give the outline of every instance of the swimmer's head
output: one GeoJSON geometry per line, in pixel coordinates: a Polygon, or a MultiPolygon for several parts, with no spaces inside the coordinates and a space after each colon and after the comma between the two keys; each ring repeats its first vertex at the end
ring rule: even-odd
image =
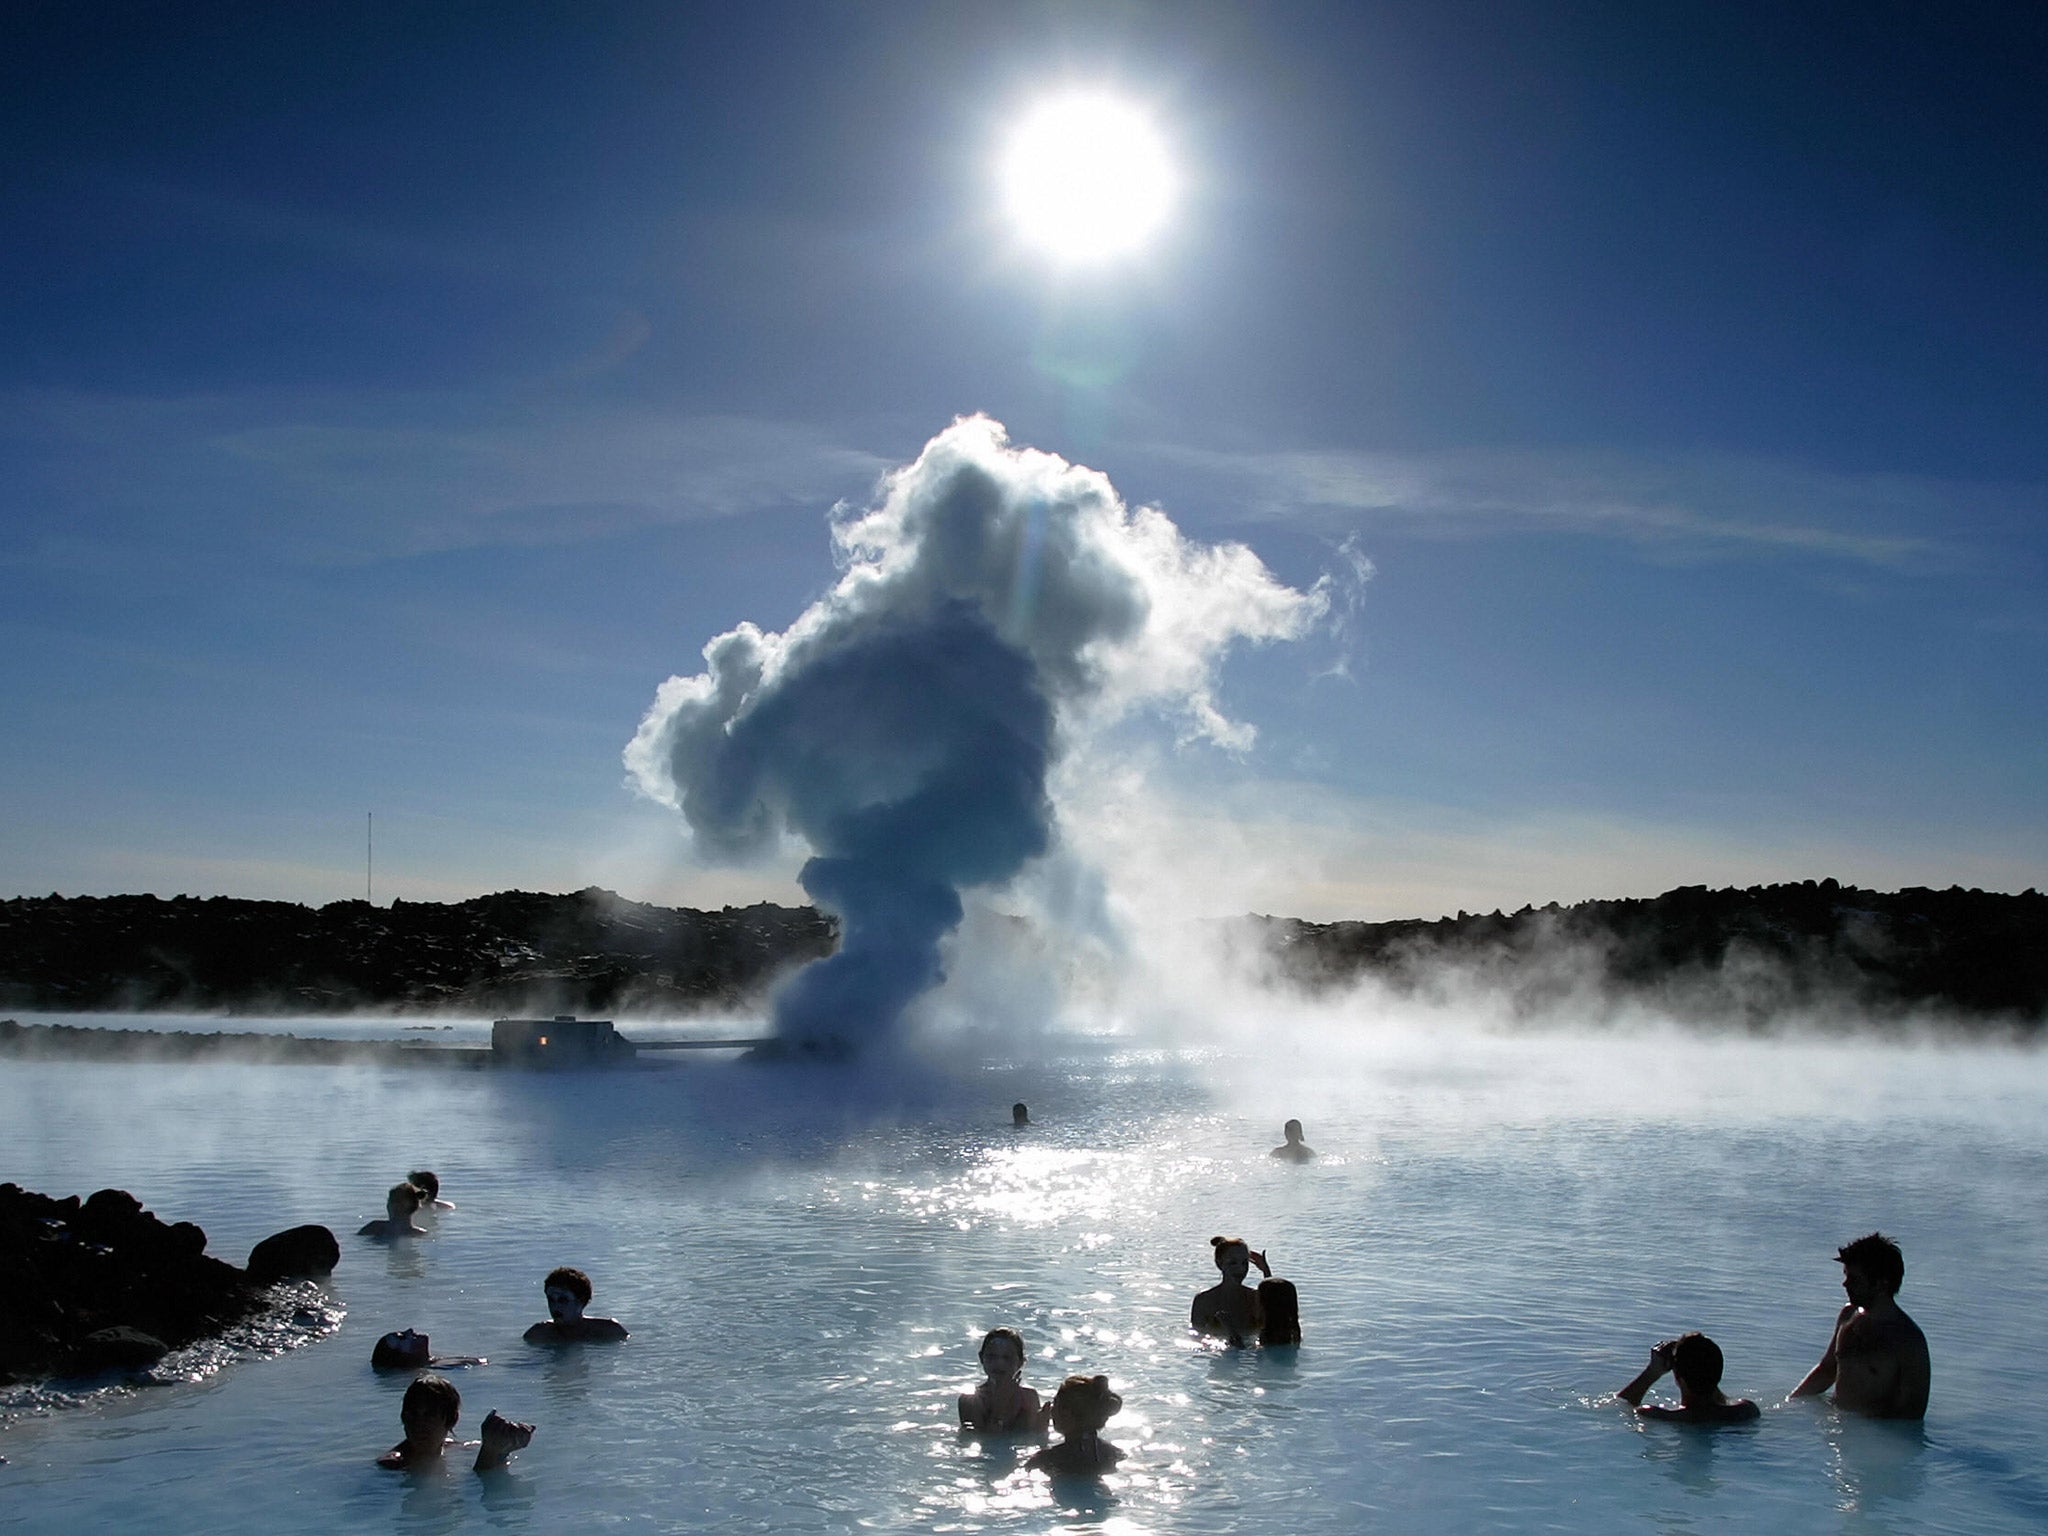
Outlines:
{"type": "Polygon", "coordinates": [[[1673,1373],[1683,1387],[1699,1392],[1710,1392],[1718,1389],[1724,1367],[1723,1353],[1712,1339],[1700,1332],[1694,1331],[1682,1335],[1674,1341],[1670,1356],[1673,1373]]]}
{"type": "Polygon", "coordinates": [[[990,1330],[985,1336],[979,1350],[979,1358],[986,1372],[992,1377],[999,1375],[1014,1378],[1020,1374],[1026,1357],[1024,1342],[1020,1333],[1014,1328],[1002,1326],[990,1330]]]}
{"type": "Polygon", "coordinates": [[[430,1432],[437,1422],[444,1433],[453,1430],[460,1416],[460,1395],[453,1383],[438,1375],[428,1374],[417,1377],[408,1387],[401,1404],[401,1420],[410,1437],[416,1429],[430,1432]]]}
{"type": "Polygon", "coordinates": [[[1122,1408],[1122,1398],[1110,1388],[1109,1379],[1103,1375],[1093,1376],[1071,1375],[1064,1380],[1056,1393],[1052,1407],[1054,1425],[1064,1434],[1077,1434],[1098,1431],[1122,1408]]]}
{"type": "Polygon", "coordinates": [[[429,1337],[409,1329],[387,1333],[379,1338],[373,1349],[372,1366],[378,1369],[416,1369],[430,1364],[429,1337]]]}
{"type": "Polygon", "coordinates": [[[1301,1343],[1297,1293],[1292,1281],[1268,1277],[1257,1288],[1262,1318],[1260,1340],[1263,1345],[1285,1345],[1301,1343]]]}
{"type": "Polygon", "coordinates": [[[1012,1108],[1013,1124],[1017,1126],[1030,1124],[1027,1105],[1021,1101],[1014,1104],[1012,1108]]]}
{"type": "Polygon", "coordinates": [[[440,1197],[440,1182],[436,1173],[430,1170],[414,1170],[407,1175],[407,1179],[422,1192],[424,1204],[430,1204],[440,1197]]]}
{"type": "Polygon", "coordinates": [[[1249,1269],[1250,1253],[1248,1244],[1243,1238],[1217,1235],[1211,1237],[1212,1255],[1217,1268],[1230,1280],[1242,1281],[1249,1269]]]}
{"type": "Polygon", "coordinates": [[[1304,1133],[1302,1123],[1297,1119],[1288,1119],[1283,1128],[1283,1132],[1286,1142],[1290,1144],[1298,1144],[1303,1141],[1304,1133]]]}
{"type": "Polygon", "coordinates": [[[1859,1305],[1895,1295],[1903,1284],[1904,1264],[1902,1252],[1895,1242],[1880,1232],[1873,1232],[1842,1247],[1836,1256],[1845,1269],[1844,1285],[1852,1301],[1859,1305]]]}
{"type": "Polygon", "coordinates": [[[387,1195],[387,1216],[394,1221],[407,1221],[420,1207],[425,1197],[420,1187],[408,1181],[393,1186],[387,1195]]]}
{"type": "Polygon", "coordinates": [[[594,1294],[588,1275],[577,1268],[562,1266],[550,1271],[544,1281],[544,1290],[552,1319],[561,1322],[578,1320],[594,1294]]]}

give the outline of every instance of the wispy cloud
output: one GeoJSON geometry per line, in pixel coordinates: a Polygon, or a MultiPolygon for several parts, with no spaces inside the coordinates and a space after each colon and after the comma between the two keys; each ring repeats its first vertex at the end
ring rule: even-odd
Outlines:
{"type": "Polygon", "coordinates": [[[1774,460],[1719,455],[1480,451],[1432,454],[1331,451],[1240,453],[1167,445],[1145,450],[1167,464],[1195,470],[1241,492],[1243,513],[1255,518],[1368,520],[1406,532],[1451,537],[1517,528],[1626,539],[1679,557],[1800,554],[1895,571],[1952,569],[1972,558],[1964,533],[1983,518],[2048,513],[2048,486],[1973,483],[1892,474],[1831,472],[1774,460]]]}
{"type": "Polygon", "coordinates": [[[138,525],[158,530],[199,529],[260,542],[296,559],[347,563],[491,546],[568,544],[693,519],[728,517],[789,505],[828,506],[869,490],[887,463],[820,428],[732,415],[674,415],[652,409],[415,397],[366,401],[344,396],[195,395],[165,398],[36,391],[0,399],[0,434],[35,485],[16,527],[16,560],[41,549],[52,560],[70,559],[78,543],[128,510],[138,525]]]}

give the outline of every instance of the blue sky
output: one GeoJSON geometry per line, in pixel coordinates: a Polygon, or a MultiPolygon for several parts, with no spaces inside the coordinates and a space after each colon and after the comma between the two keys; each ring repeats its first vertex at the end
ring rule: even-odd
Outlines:
{"type": "Polygon", "coordinates": [[[660,683],[741,619],[781,629],[836,579],[826,518],[964,412],[988,412],[1022,443],[1092,466],[1199,540],[1241,540],[1297,587],[1362,555],[1373,574],[1317,635],[1235,655],[1221,702],[1259,735],[1242,754],[1133,731],[1118,814],[1071,824],[1088,852],[1205,910],[1386,917],[1795,878],[2016,889],[2048,883],[2048,603],[2048,21],[2031,6],[1444,4],[16,7],[0,70],[0,894],[182,892],[324,901],[363,893],[365,813],[377,813],[379,899],[598,885],[692,905],[795,897],[792,859],[729,869],[694,855],[673,814],[629,791],[619,757],[660,683]],[[1167,230],[1130,262],[1074,274],[1032,255],[998,215],[992,170],[1005,129],[1037,99],[1071,84],[1119,90],[1155,115],[1185,180],[1167,230]]]}

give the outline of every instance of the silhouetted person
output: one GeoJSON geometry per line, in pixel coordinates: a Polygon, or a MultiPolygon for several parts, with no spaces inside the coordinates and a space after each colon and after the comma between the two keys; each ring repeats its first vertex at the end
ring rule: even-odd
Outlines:
{"type": "Polygon", "coordinates": [[[1262,1346],[1285,1346],[1301,1344],[1297,1291],[1293,1283],[1285,1279],[1268,1277],[1256,1289],[1256,1297],[1261,1316],[1259,1341],[1262,1346]]]}
{"type": "Polygon", "coordinates": [[[1903,1282],[1904,1260],[1898,1245],[1878,1231],[1843,1246],[1837,1253],[1844,1270],[1843,1287],[1848,1299],[1838,1314],[1834,1332],[1820,1361],[1793,1390],[1792,1397],[1820,1394],[1832,1387],[1836,1406],[1874,1418],[1924,1419],[1930,1390],[1930,1358],[1924,1334],[1894,1299],[1903,1282]]]}
{"type": "MultiPolygon", "coordinates": [[[[378,1460],[378,1465],[390,1469],[421,1469],[442,1466],[446,1449],[452,1443],[467,1449],[467,1442],[451,1442],[451,1435],[460,1415],[460,1394],[451,1382],[439,1376],[423,1375],[410,1384],[401,1403],[401,1419],[406,1437],[378,1460]]],[[[507,1420],[493,1409],[484,1420],[474,1470],[484,1472],[502,1467],[513,1453],[529,1444],[536,1426],[507,1420]]]]}
{"type": "Polygon", "coordinates": [[[411,1182],[403,1182],[392,1187],[387,1196],[387,1219],[367,1222],[356,1234],[384,1241],[428,1235],[427,1229],[416,1224],[412,1219],[422,1202],[424,1193],[411,1182]]]}
{"type": "Polygon", "coordinates": [[[1303,1127],[1299,1119],[1289,1119],[1282,1128],[1285,1139],[1284,1145],[1271,1149],[1271,1157],[1299,1163],[1312,1159],[1317,1153],[1303,1142],[1303,1127]]]}
{"type": "Polygon", "coordinates": [[[1013,1127],[1018,1128],[1025,1128],[1031,1124],[1026,1104],[1020,1101],[1012,1105],[1013,1127]]]}
{"type": "Polygon", "coordinates": [[[589,1277],[580,1269],[564,1266],[551,1270],[544,1280],[544,1292],[551,1316],[549,1320],[533,1324],[524,1334],[524,1341],[535,1344],[625,1340],[629,1335],[627,1329],[614,1319],[584,1317],[583,1312],[594,1294],[589,1277]]]}
{"type": "Polygon", "coordinates": [[[430,1211],[455,1209],[454,1203],[440,1198],[440,1182],[436,1173],[431,1170],[414,1170],[407,1175],[408,1180],[423,1192],[422,1209],[430,1211]]]}
{"type": "Polygon", "coordinates": [[[1044,1412],[1037,1392],[1019,1381],[1025,1358],[1024,1340],[1014,1328],[998,1327],[987,1332],[978,1353],[986,1378],[973,1393],[960,1394],[957,1401],[961,1427],[995,1434],[1037,1434],[1044,1428],[1044,1412]]]}
{"type": "Polygon", "coordinates": [[[1125,1454],[1117,1447],[1099,1438],[1099,1432],[1122,1407],[1122,1399],[1111,1390],[1107,1376],[1068,1376],[1055,1394],[1049,1415],[1053,1430],[1063,1438],[1033,1455],[1026,1464],[1027,1468],[1057,1476],[1093,1476],[1114,1468],[1125,1454]]]}
{"type": "Polygon", "coordinates": [[[1259,1332],[1262,1318],[1258,1293],[1243,1283],[1250,1266],[1256,1264],[1267,1278],[1272,1274],[1264,1253],[1253,1253],[1243,1238],[1215,1236],[1210,1239],[1214,1261],[1222,1277],[1217,1285],[1197,1294],[1191,1303],[1190,1326],[1194,1331],[1224,1336],[1232,1345],[1241,1345],[1259,1332]]]}
{"type": "Polygon", "coordinates": [[[1760,1410],[1752,1400],[1729,1400],[1719,1387],[1724,1364],[1721,1349],[1705,1334],[1695,1331],[1654,1345],[1644,1370],[1615,1394],[1643,1417],[1670,1421],[1705,1424],[1743,1422],[1757,1418],[1760,1410]],[[1680,1392],[1680,1406],[1644,1405],[1642,1399],[1651,1385],[1670,1372],[1680,1392]]]}

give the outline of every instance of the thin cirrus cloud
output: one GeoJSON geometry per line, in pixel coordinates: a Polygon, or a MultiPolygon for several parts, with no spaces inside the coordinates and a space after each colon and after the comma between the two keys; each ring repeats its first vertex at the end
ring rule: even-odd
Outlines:
{"type": "Polygon", "coordinates": [[[371,405],[346,397],[285,397],[227,394],[151,397],[41,391],[10,396],[3,431],[28,443],[45,508],[60,515],[20,529],[11,558],[33,562],[40,547],[57,560],[71,544],[123,526],[257,541],[294,560],[346,564],[478,548],[575,543],[657,526],[797,504],[825,506],[870,488],[887,463],[821,429],[752,417],[454,402],[428,397],[371,405]],[[133,488],[148,485],[146,506],[133,488]]]}
{"type": "Polygon", "coordinates": [[[1481,451],[1419,455],[1344,450],[1246,453],[1168,445],[1149,450],[1159,460],[1244,490],[1247,516],[1271,520],[1364,515],[1398,531],[1435,536],[1467,536],[1518,530],[1566,533],[1625,540],[1673,557],[1708,558],[1803,555],[1898,573],[1949,572],[1974,562],[1969,529],[2013,517],[2035,518],[2048,510],[2048,487],[2004,486],[1892,474],[1831,472],[1774,460],[1715,455],[1481,451]]]}

